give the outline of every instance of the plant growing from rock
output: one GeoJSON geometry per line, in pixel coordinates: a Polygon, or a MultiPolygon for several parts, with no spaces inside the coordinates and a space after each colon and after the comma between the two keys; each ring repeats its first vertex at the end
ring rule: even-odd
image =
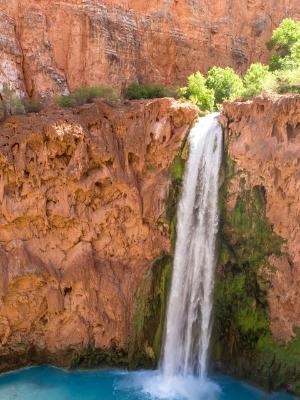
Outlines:
{"type": "Polygon", "coordinates": [[[136,100],[143,99],[148,99],[168,97],[175,97],[176,93],[171,89],[159,84],[142,84],[135,82],[133,82],[126,88],[125,93],[125,97],[131,100],[138,99],[136,100]]]}
{"type": "Polygon", "coordinates": [[[1,90],[2,102],[3,106],[7,115],[21,114],[25,114],[25,110],[23,102],[21,98],[17,95],[15,91],[11,89],[6,85],[4,85],[2,91],[1,90]]]}
{"type": "Polygon", "coordinates": [[[82,87],[77,89],[69,95],[64,95],[56,97],[56,102],[59,106],[64,107],[70,107],[77,106],[92,102],[97,98],[101,98],[112,103],[115,103],[119,101],[119,98],[115,92],[113,88],[104,86],[94,86],[92,87],[82,87]]]}

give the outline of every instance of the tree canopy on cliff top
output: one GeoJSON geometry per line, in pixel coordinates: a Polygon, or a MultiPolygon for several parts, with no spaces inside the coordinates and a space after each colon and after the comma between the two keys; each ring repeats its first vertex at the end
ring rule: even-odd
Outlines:
{"type": "Polygon", "coordinates": [[[289,93],[287,92],[300,93],[300,22],[287,18],[282,21],[278,28],[274,30],[272,37],[267,46],[272,53],[270,60],[269,65],[264,65],[260,63],[252,64],[242,79],[232,68],[212,67],[208,72],[207,77],[198,72],[189,76],[187,86],[178,90],[182,100],[189,100],[196,104],[203,111],[211,111],[217,108],[225,100],[229,100],[239,98],[248,98],[266,92],[289,93]]]}

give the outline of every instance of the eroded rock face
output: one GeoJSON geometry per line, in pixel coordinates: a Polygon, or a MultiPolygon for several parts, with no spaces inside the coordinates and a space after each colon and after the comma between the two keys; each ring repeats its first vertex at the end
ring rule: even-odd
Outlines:
{"type": "Polygon", "coordinates": [[[300,341],[299,289],[300,267],[300,223],[299,219],[300,205],[299,191],[300,145],[300,95],[270,95],[258,97],[250,101],[225,103],[221,119],[225,132],[225,146],[220,195],[221,214],[220,229],[220,250],[216,276],[215,299],[215,319],[213,339],[213,358],[216,367],[240,378],[255,382],[271,390],[285,388],[299,394],[300,373],[298,369],[300,341]]]}
{"type": "Polygon", "coordinates": [[[131,81],[138,80],[144,82],[159,82],[170,85],[183,84],[189,74],[198,70],[205,72],[211,65],[232,66],[242,73],[250,63],[256,61],[267,61],[267,53],[265,44],[270,38],[272,30],[287,16],[300,18],[300,6],[298,0],[245,0],[229,2],[221,0],[161,0],[157,1],[131,0],[54,0],[0,0],[0,50],[1,54],[0,71],[1,82],[6,83],[21,92],[26,90],[29,95],[40,94],[44,96],[56,93],[64,93],[76,87],[97,84],[107,84],[120,90],[131,81]]]}
{"type": "MultiPolygon", "coordinates": [[[[46,355],[43,360],[49,360],[49,354],[57,355],[61,352],[84,349],[90,344],[98,348],[107,348],[113,344],[120,348],[128,343],[136,304],[136,291],[154,259],[164,252],[170,252],[169,229],[165,215],[170,184],[169,169],[185,138],[190,125],[197,114],[197,109],[191,105],[178,103],[170,98],[150,101],[128,103],[115,107],[99,102],[71,110],[49,109],[41,113],[8,118],[1,126],[0,143],[0,369],[30,361],[32,351],[46,355]]],[[[59,358],[54,361],[66,365],[68,360],[59,358]]]]}
{"type": "MultiPolygon", "coordinates": [[[[273,95],[269,97],[260,97],[252,101],[241,103],[227,102],[224,106],[224,113],[226,118],[228,153],[236,163],[238,168],[245,171],[245,187],[252,188],[256,186],[261,186],[265,189],[266,215],[274,230],[284,241],[281,247],[281,257],[272,256],[269,261],[277,271],[271,275],[272,286],[268,295],[271,328],[274,339],[288,341],[295,335],[294,327],[300,327],[300,290],[299,286],[300,272],[300,127],[300,95],[285,96],[273,95]]],[[[232,181],[229,191],[228,207],[232,209],[239,194],[238,183],[240,175],[232,181]]]]}

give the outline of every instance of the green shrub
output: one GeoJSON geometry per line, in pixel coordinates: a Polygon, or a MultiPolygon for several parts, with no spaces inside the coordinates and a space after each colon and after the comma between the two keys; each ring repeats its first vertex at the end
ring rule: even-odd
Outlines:
{"type": "Polygon", "coordinates": [[[174,91],[162,85],[156,84],[140,84],[136,82],[134,82],[128,86],[125,92],[125,97],[131,100],[138,99],[150,99],[168,97],[174,97],[175,95],[174,91]]]}
{"type": "Polygon", "coordinates": [[[115,92],[111,87],[106,87],[102,86],[98,87],[96,86],[94,87],[85,87],[79,88],[74,91],[73,96],[75,100],[78,105],[87,103],[91,102],[96,98],[104,98],[108,100],[112,100],[114,101],[118,99],[118,97],[115,92]]]}
{"type": "Polygon", "coordinates": [[[200,72],[196,72],[188,77],[188,87],[180,88],[178,92],[181,100],[188,100],[192,102],[198,106],[202,111],[212,111],[214,107],[214,101],[215,97],[214,94],[214,90],[207,87],[206,84],[206,80],[204,76],[200,72]]]}
{"type": "Polygon", "coordinates": [[[229,67],[223,68],[214,66],[209,70],[206,78],[199,71],[189,76],[187,86],[179,89],[178,92],[181,100],[188,100],[199,106],[202,111],[211,111],[217,108],[223,101],[228,99],[232,100],[241,96],[246,97],[251,97],[266,92],[289,93],[300,93],[300,21],[295,21],[291,19],[285,19],[274,32],[271,40],[267,45],[269,49],[275,52],[271,58],[269,66],[258,63],[252,64],[242,79],[239,76],[233,69],[229,67]]]}
{"type": "Polygon", "coordinates": [[[214,90],[215,98],[215,105],[221,104],[225,100],[229,99],[233,99],[240,96],[242,92],[243,88],[243,84],[242,80],[239,76],[233,69],[229,67],[224,68],[216,67],[212,67],[208,72],[206,83],[206,86],[210,89],[214,90]]]}
{"type": "Polygon", "coordinates": [[[40,112],[42,108],[42,104],[41,104],[40,100],[36,99],[23,99],[23,102],[26,113],[36,113],[40,112]]]}
{"type": "Polygon", "coordinates": [[[275,91],[282,94],[285,93],[300,93],[300,66],[299,68],[294,70],[288,71],[290,70],[277,71],[275,74],[276,80],[276,84],[275,91]]]}
{"type": "Polygon", "coordinates": [[[22,98],[18,96],[16,92],[5,85],[0,93],[1,105],[1,110],[0,114],[7,116],[8,115],[23,114],[29,112],[38,112],[41,110],[42,106],[38,99],[22,98]]]}
{"type": "Polygon", "coordinates": [[[257,95],[261,93],[265,90],[264,84],[265,82],[271,74],[269,67],[260,63],[256,63],[251,65],[247,71],[243,79],[243,83],[244,87],[242,91],[242,96],[249,97],[257,95]]]}
{"type": "Polygon", "coordinates": [[[76,105],[76,101],[74,97],[71,95],[61,95],[63,96],[59,96],[55,99],[58,105],[62,107],[71,107],[76,105]]]}
{"type": "Polygon", "coordinates": [[[15,91],[11,89],[6,85],[4,85],[1,94],[3,101],[3,105],[7,114],[13,115],[16,114],[24,114],[25,110],[23,102],[21,98],[17,95],[15,91]]]}
{"type": "Polygon", "coordinates": [[[109,87],[101,86],[96,86],[94,87],[82,87],[77,89],[69,95],[64,95],[56,97],[56,101],[59,106],[66,107],[71,107],[81,105],[92,102],[95,98],[102,98],[108,101],[113,102],[117,102],[119,99],[113,88],[109,87]]]}

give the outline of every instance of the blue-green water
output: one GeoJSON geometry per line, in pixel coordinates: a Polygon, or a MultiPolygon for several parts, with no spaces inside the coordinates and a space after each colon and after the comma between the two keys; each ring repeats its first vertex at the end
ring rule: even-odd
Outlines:
{"type": "Polygon", "coordinates": [[[159,373],[146,371],[138,372],[130,372],[115,370],[75,371],[71,372],[47,366],[25,369],[0,375],[0,400],[148,400],[163,399],[168,400],[172,399],[207,400],[259,400],[263,399],[282,400],[292,400],[292,397],[282,393],[278,394],[267,394],[255,388],[230,378],[218,375],[212,377],[210,382],[202,383],[194,378],[177,379],[170,381],[165,381],[159,373]]]}

